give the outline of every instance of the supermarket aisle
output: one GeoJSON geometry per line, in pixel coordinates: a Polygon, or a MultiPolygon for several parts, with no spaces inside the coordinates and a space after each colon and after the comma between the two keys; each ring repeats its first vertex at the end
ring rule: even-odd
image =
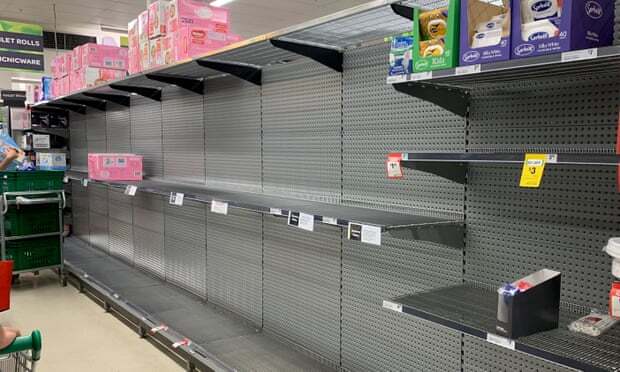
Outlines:
{"type": "Polygon", "coordinates": [[[37,370],[41,372],[105,372],[146,371],[175,372],[184,370],[147,341],[139,339],[135,333],[112,315],[104,313],[103,309],[87,297],[78,293],[73,286],[62,287],[58,284],[56,276],[50,271],[43,271],[38,278],[29,274],[23,276],[20,284],[13,289],[11,310],[5,313],[0,313],[0,322],[16,326],[26,332],[38,327],[43,333],[43,356],[37,370]]]}

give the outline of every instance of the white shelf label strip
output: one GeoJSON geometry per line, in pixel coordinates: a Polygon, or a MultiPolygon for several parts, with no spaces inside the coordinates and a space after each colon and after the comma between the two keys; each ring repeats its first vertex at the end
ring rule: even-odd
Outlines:
{"type": "Polygon", "coordinates": [[[465,66],[456,67],[455,70],[455,74],[458,75],[465,75],[478,73],[481,71],[481,67],[480,63],[475,65],[465,66]]]}
{"type": "Polygon", "coordinates": [[[127,185],[127,186],[124,193],[129,196],[135,196],[137,191],[138,187],[134,185],[127,185]]]}
{"type": "Polygon", "coordinates": [[[170,194],[170,198],[169,202],[171,205],[182,206],[183,206],[184,196],[184,194],[182,193],[174,193],[174,192],[170,194]]]}
{"type": "Polygon", "coordinates": [[[383,308],[398,312],[402,313],[402,305],[390,301],[384,300],[383,303],[383,308]]]}
{"type": "Polygon", "coordinates": [[[515,341],[501,336],[490,333],[487,333],[487,336],[486,341],[493,344],[512,350],[515,350],[515,341]]]}
{"type": "Polygon", "coordinates": [[[213,201],[211,203],[211,212],[216,214],[227,215],[228,213],[228,203],[225,202],[213,201]]]}
{"type": "Polygon", "coordinates": [[[579,50],[573,51],[565,52],[561,54],[561,62],[568,62],[582,60],[593,59],[598,57],[598,48],[592,48],[590,49],[579,50]]]}

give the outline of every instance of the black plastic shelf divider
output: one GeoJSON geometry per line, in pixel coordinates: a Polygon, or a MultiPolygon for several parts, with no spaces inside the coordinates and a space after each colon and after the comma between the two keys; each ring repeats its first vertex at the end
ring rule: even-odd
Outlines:
{"type": "Polygon", "coordinates": [[[495,335],[497,304],[497,291],[470,284],[463,284],[396,298],[384,301],[384,308],[418,317],[513,350],[518,351],[582,371],[620,371],[620,325],[616,325],[601,336],[595,337],[573,332],[567,328],[568,324],[586,314],[562,307],[560,314],[560,328],[512,340],[495,335]]]}
{"type": "MultiPolygon", "coordinates": [[[[467,170],[467,164],[474,163],[523,164],[526,155],[522,153],[402,153],[401,165],[406,168],[415,169],[429,173],[432,173],[450,180],[461,183],[466,181],[465,175],[467,170]]],[[[560,153],[558,154],[549,154],[547,165],[551,166],[562,165],[597,166],[615,166],[620,165],[620,155],[612,154],[576,153],[560,153]]]]}
{"type": "MultiPolygon", "coordinates": [[[[343,227],[347,227],[351,223],[380,227],[383,233],[387,232],[394,236],[404,239],[429,241],[461,249],[463,245],[463,236],[464,228],[462,219],[452,219],[383,211],[365,208],[353,207],[247,192],[212,189],[202,185],[160,180],[146,180],[139,182],[105,182],[89,180],[89,183],[98,183],[123,189],[130,185],[138,186],[138,191],[168,196],[172,193],[184,193],[184,199],[205,203],[215,201],[228,203],[229,207],[243,209],[261,213],[284,217],[288,215],[289,211],[306,213],[313,215],[316,222],[343,227]]],[[[88,178],[87,173],[71,171],[66,173],[70,179],[81,181],[88,178]]]]}

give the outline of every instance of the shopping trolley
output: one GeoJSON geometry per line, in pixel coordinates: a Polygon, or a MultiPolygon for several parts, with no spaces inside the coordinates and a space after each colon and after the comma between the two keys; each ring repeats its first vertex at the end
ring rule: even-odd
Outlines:
{"type": "Polygon", "coordinates": [[[0,350],[0,372],[34,372],[36,362],[40,359],[42,344],[40,331],[36,330],[28,336],[17,337],[10,346],[0,350]]]}

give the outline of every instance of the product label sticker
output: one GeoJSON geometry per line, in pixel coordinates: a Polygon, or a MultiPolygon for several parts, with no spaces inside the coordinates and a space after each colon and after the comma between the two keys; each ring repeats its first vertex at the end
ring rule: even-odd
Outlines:
{"type": "Polygon", "coordinates": [[[333,217],[322,216],[322,222],[326,224],[333,225],[338,225],[338,219],[333,217]]]}
{"type": "Polygon", "coordinates": [[[388,76],[387,79],[387,84],[393,84],[405,82],[407,81],[408,77],[407,75],[394,75],[392,76],[388,76]]]}
{"type": "Polygon", "coordinates": [[[289,211],[288,220],[288,225],[291,226],[298,227],[299,225],[299,218],[300,214],[299,212],[295,212],[289,211]]]}
{"type": "Polygon", "coordinates": [[[455,70],[455,74],[458,75],[464,75],[478,73],[481,71],[481,67],[480,63],[475,65],[465,66],[456,67],[455,70]]]}
{"type": "Polygon", "coordinates": [[[170,195],[170,199],[169,202],[171,205],[182,206],[183,206],[184,197],[184,193],[176,193],[172,192],[170,195]]]}
{"type": "Polygon", "coordinates": [[[211,203],[211,212],[217,214],[227,215],[228,213],[228,203],[225,202],[213,201],[211,203]]]}
{"type": "Polygon", "coordinates": [[[386,167],[387,175],[388,179],[398,179],[403,178],[403,174],[401,165],[402,155],[401,153],[390,153],[386,162],[386,167]]]}
{"type": "Polygon", "coordinates": [[[298,227],[304,230],[309,231],[313,231],[314,229],[314,215],[302,213],[300,213],[299,218],[299,225],[298,227]]]}
{"type": "Polygon", "coordinates": [[[89,182],[90,181],[86,178],[82,179],[82,185],[83,187],[87,187],[89,182]]]}
{"type": "Polygon", "coordinates": [[[402,305],[390,301],[384,300],[383,301],[383,308],[402,313],[402,305]]]}
{"type": "Polygon", "coordinates": [[[63,183],[69,183],[69,178],[68,176],[64,176],[63,179],[63,183]]]}
{"type": "Polygon", "coordinates": [[[138,187],[134,185],[127,185],[125,190],[124,194],[130,196],[135,196],[138,189],[138,187]]]}
{"type": "Polygon", "coordinates": [[[313,231],[314,227],[314,216],[312,215],[299,212],[295,212],[289,211],[288,221],[288,225],[297,227],[301,229],[309,231],[313,231]]]}
{"type": "Polygon", "coordinates": [[[515,341],[501,336],[490,333],[487,333],[487,336],[486,341],[493,344],[512,350],[515,350],[515,341]]]}
{"type": "Polygon", "coordinates": [[[152,334],[155,334],[162,331],[167,331],[168,329],[168,327],[167,326],[162,324],[162,325],[155,327],[150,330],[152,334]]]}
{"type": "Polygon", "coordinates": [[[270,208],[270,212],[268,212],[272,215],[281,216],[282,214],[282,209],[276,208],[270,208]]]}
{"type": "Polygon", "coordinates": [[[432,71],[428,71],[426,72],[422,72],[414,73],[410,75],[410,79],[411,81],[415,81],[431,79],[432,77],[432,71]]]}
{"type": "Polygon", "coordinates": [[[598,48],[592,48],[590,49],[579,50],[573,51],[565,52],[561,54],[561,62],[568,62],[582,60],[592,59],[597,58],[598,54],[598,48]]]}
{"type": "Polygon", "coordinates": [[[537,188],[540,186],[548,156],[547,154],[526,154],[521,175],[520,182],[520,187],[527,188],[537,188]]]}
{"type": "Polygon", "coordinates": [[[189,339],[185,338],[185,339],[179,341],[172,344],[172,347],[175,348],[175,349],[180,347],[181,346],[187,346],[191,345],[191,341],[189,339]]]}
{"type": "Polygon", "coordinates": [[[364,225],[350,222],[348,228],[348,239],[354,241],[359,241],[368,244],[376,245],[381,246],[381,228],[377,226],[364,225]]]}

